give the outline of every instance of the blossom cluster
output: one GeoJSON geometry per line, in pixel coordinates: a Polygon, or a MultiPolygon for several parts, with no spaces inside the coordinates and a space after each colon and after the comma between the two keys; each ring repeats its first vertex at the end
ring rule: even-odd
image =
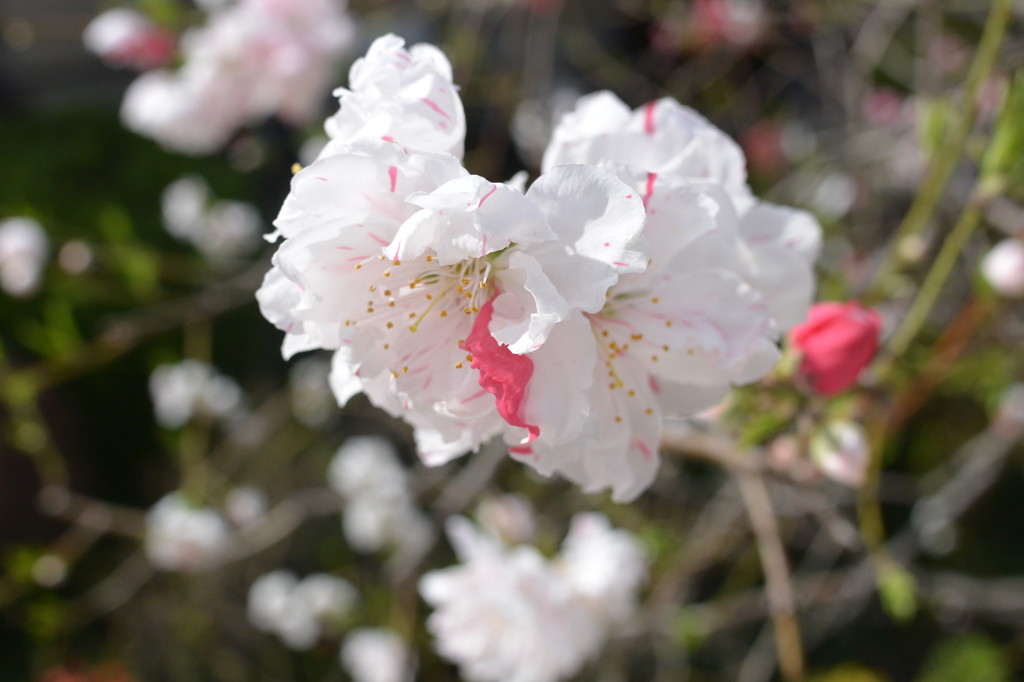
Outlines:
{"type": "Polygon", "coordinates": [[[161,570],[194,573],[210,570],[220,565],[232,537],[230,527],[219,512],[213,507],[194,507],[185,495],[179,492],[172,492],[164,497],[146,513],[145,552],[151,564],[161,570]]]}
{"type": "Polygon", "coordinates": [[[501,434],[515,456],[546,476],[557,472],[591,492],[611,487],[614,500],[632,500],[651,484],[657,471],[661,415],[691,413],[721,401],[731,385],[756,381],[775,365],[780,333],[803,319],[814,292],[812,267],[820,245],[820,228],[809,214],[756,200],[747,185],[742,151],[731,139],[694,112],[667,98],[633,111],[608,92],[587,96],[558,124],[544,158],[543,171],[526,192],[467,173],[461,162],[466,121],[447,59],[432,45],[406,49],[400,37],[384,36],[351,69],[349,88],[340,91],[341,109],[326,125],[331,140],[317,161],[297,174],[275,225],[283,240],[258,296],[264,316],[285,332],[284,355],[317,348],[335,349],[331,382],[340,403],[362,390],[376,405],[413,425],[420,454],[427,464],[441,464],[501,434]]]}
{"type": "Polygon", "coordinates": [[[161,209],[165,229],[177,239],[189,242],[201,253],[213,259],[240,256],[253,249],[259,241],[258,237],[262,224],[261,216],[255,206],[243,202],[228,200],[212,201],[211,191],[205,180],[198,176],[185,176],[168,185],[162,194],[161,209]]]}
{"type": "Polygon", "coordinates": [[[290,648],[301,651],[311,649],[322,636],[325,625],[338,624],[352,609],[358,598],[358,594],[353,586],[342,578],[324,573],[311,574],[300,580],[291,572],[283,569],[273,571],[260,577],[251,585],[248,597],[248,614],[250,622],[258,629],[276,635],[290,648]]]}
{"type": "Polygon", "coordinates": [[[226,144],[237,129],[275,114],[291,124],[303,123],[315,113],[330,82],[335,62],[354,39],[354,24],[345,10],[345,3],[338,0],[235,0],[223,3],[209,3],[206,24],[186,30],[176,45],[182,64],[176,71],[164,68],[175,54],[175,38],[132,10],[118,8],[98,16],[84,32],[85,45],[113,65],[149,69],[133,82],[125,95],[121,113],[124,124],[135,132],[152,138],[170,150],[191,154],[211,153],[226,144]]]}
{"type": "Polygon", "coordinates": [[[158,423],[165,428],[172,429],[179,428],[196,416],[225,419],[240,409],[242,402],[242,390],[234,380],[219,373],[209,364],[193,359],[188,359],[175,364],[162,364],[155,368],[149,379],[149,389],[158,423]]]}
{"type": "Polygon", "coordinates": [[[390,443],[380,437],[355,437],[347,440],[338,451],[328,470],[328,483],[345,501],[343,512],[343,531],[350,546],[360,553],[372,553],[388,548],[413,551],[430,538],[430,522],[415,505],[407,487],[407,475],[390,443]]]}
{"type": "Polygon", "coordinates": [[[571,676],[598,653],[609,634],[628,623],[636,611],[638,593],[648,571],[640,543],[629,532],[613,529],[606,517],[596,513],[576,514],[558,557],[548,561],[532,546],[507,547],[491,534],[482,533],[463,517],[453,517],[448,524],[448,533],[462,564],[428,573],[420,581],[421,596],[436,609],[427,621],[427,629],[435,636],[438,653],[459,665],[463,677],[471,682],[551,682],[571,676]]]}

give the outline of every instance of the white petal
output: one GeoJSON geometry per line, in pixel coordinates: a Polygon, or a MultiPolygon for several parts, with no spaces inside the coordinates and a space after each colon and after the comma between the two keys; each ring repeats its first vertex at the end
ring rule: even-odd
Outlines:
{"type": "Polygon", "coordinates": [[[529,247],[525,251],[540,261],[545,273],[571,308],[578,308],[586,312],[598,312],[604,306],[607,290],[617,282],[620,273],[644,271],[648,260],[647,242],[641,234],[646,218],[641,198],[630,188],[607,171],[589,166],[560,166],[541,176],[531,187],[526,196],[539,206],[558,237],[558,242],[547,242],[529,247]]]}
{"type": "Polygon", "coordinates": [[[579,311],[574,311],[572,316],[555,326],[543,346],[528,355],[533,363],[533,371],[522,407],[523,420],[540,428],[540,439],[549,444],[556,445],[577,437],[591,411],[590,389],[594,381],[594,368],[598,364],[597,348],[590,322],[579,311]]]}
{"type": "Polygon", "coordinates": [[[615,502],[631,502],[653,482],[659,468],[660,416],[657,403],[650,391],[642,367],[627,358],[615,360],[616,373],[623,379],[621,384],[609,380],[607,368],[602,362],[597,365],[590,394],[591,412],[580,436],[575,441],[555,446],[548,445],[542,437],[530,444],[529,450],[511,451],[513,457],[532,466],[543,475],[559,474],[581,486],[584,492],[591,493],[610,488],[615,502]]]}
{"type": "Polygon", "coordinates": [[[357,374],[358,366],[354,366],[351,359],[351,348],[346,346],[339,349],[332,356],[331,369],[328,379],[329,385],[339,405],[343,408],[351,398],[363,390],[363,383],[357,374]]]}
{"type": "MultiPolygon", "coordinates": [[[[644,296],[638,295],[602,321],[620,346],[632,342],[629,350],[652,374],[683,383],[710,386],[729,381],[751,381],[748,361],[751,355],[763,352],[766,344],[771,346],[775,335],[771,322],[771,312],[759,294],[735,274],[725,270],[704,269],[662,273],[652,278],[644,296]]],[[[770,370],[758,364],[757,369],[770,370]]]]}
{"type": "Polygon", "coordinates": [[[767,245],[777,245],[800,255],[807,264],[813,266],[820,253],[822,237],[821,227],[815,218],[807,212],[765,202],[758,202],[741,220],[739,230],[746,243],[755,249],[767,245]]]}
{"type": "Polygon", "coordinates": [[[415,192],[430,192],[450,180],[466,174],[456,158],[446,154],[410,152],[395,144],[378,141],[363,141],[345,153],[323,158],[299,172],[292,180],[291,191],[274,223],[284,237],[292,237],[305,229],[338,221],[349,223],[363,221],[373,217],[403,222],[415,212],[415,208],[406,203],[406,197],[415,192]]]}
{"type": "Polygon", "coordinates": [[[538,348],[546,341],[553,326],[568,316],[568,306],[542,270],[539,261],[525,253],[517,250],[511,252],[507,260],[507,267],[500,269],[497,276],[502,293],[494,299],[494,313],[489,328],[494,338],[517,354],[532,352],[538,348]]]}
{"type": "Polygon", "coordinates": [[[395,240],[384,252],[389,258],[402,260],[420,256],[428,249],[433,249],[442,265],[450,265],[469,258],[477,258],[507,247],[512,243],[531,244],[556,238],[540,210],[522,194],[507,185],[490,182],[478,176],[467,176],[450,181],[432,192],[419,192],[408,197],[408,202],[424,208],[403,224],[395,240]]]}

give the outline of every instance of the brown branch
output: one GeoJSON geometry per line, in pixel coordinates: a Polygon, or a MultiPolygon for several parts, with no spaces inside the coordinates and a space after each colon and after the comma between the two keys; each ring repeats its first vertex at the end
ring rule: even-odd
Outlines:
{"type": "Polygon", "coordinates": [[[753,527],[764,573],[769,611],[774,628],[776,647],[783,679],[787,682],[802,682],[805,676],[803,647],[795,608],[793,591],[789,581],[789,570],[773,507],[763,478],[759,475],[748,473],[737,473],[737,481],[753,527]]]}

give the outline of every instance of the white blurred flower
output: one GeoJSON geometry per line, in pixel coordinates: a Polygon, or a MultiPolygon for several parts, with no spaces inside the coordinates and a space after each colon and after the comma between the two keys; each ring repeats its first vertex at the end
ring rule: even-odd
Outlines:
{"type": "Polygon", "coordinates": [[[1005,297],[1014,298],[1024,297],[1024,242],[1017,239],[1005,239],[992,248],[982,261],[981,266],[981,272],[988,283],[996,292],[1005,297]]]}
{"type": "Polygon", "coordinates": [[[581,595],[600,620],[610,626],[623,624],[632,617],[638,605],[638,591],[647,578],[647,563],[643,548],[635,536],[626,531],[613,528],[606,517],[598,513],[582,513],[574,516],[569,533],[564,541],[557,565],[564,577],[577,594],[581,595]]]}
{"type": "Polygon", "coordinates": [[[93,264],[93,252],[90,246],[84,242],[79,240],[72,240],[65,243],[61,248],[58,254],[58,262],[61,268],[66,272],[73,275],[77,275],[86,271],[93,264]]]}
{"type": "Polygon", "coordinates": [[[407,476],[390,443],[383,438],[368,436],[347,439],[329,466],[328,482],[345,500],[342,521],[343,532],[350,546],[357,552],[370,553],[390,547],[411,552],[430,539],[431,525],[414,503],[407,489],[407,476]]]}
{"type": "Polygon", "coordinates": [[[825,476],[841,484],[853,487],[858,487],[863,484],[870,459],[870,446],[862,427],[856,423],[844,420],[838,420],[827,423],[812,439],[810,445],[811,458],[825,476]]]}
{"type": "Polygon", "coordinates": [[[229,528],[219,513],[211,507],[193,508],[181,492],[174,492],[163,497],[146,515],[145,551],[152,565],[160,570],[193,573],[216,568],[231,539],[229,528]]]}
{"type": "Polygon", "coordinates": [[[292,412],[298,421],[310,427],[322,426],[337,412],[337,403],[331,391],[328,381],[330,370],[330,361],[320,357],[305,357],[294,364],[289,373],[289,387],[292,412]]]}
{"type": "Polygon", "coordinates": [[[150,376],[149,389],[157,421],[161,426],[171,429],[181,427],[190,419],[198,415],[214,418],[225,418],[242,405],[242,390],[233,379],[219,374],[209,365],[200,361],[188,359],[176,364],[164,364],[157,367],[150,376]]]}
{"type": "Polygon", "coordinates": [[[218,201],[211,206],[211,192],[205,181],[200,177],[192,175],[184,177],[170,184],[164,191],[162,197],[162,214],[165,227],[170,234],[181,240],[190,242],[200,252],[211,258],[237,257],[246,253],[259,243],[259,236],[263,222],[258,210],[252,204],[227,200],[218,201]]]}
{"type": "Polygon", "coordinates": [[[397,499],[406,496],[406,474],[397,457],[394,448],[388,440],[377,436],[361,436],[347,439],[339,449],[329,466],[328,473],[329,484],[343,497],[347,499],[369,494],[379,498],[397,499]]]}
{"type": "Polygon", "coordinates": [[[475,515],[476,521],[496,538],[509,545],[525,544],[531,541],[535,532],[535,520],[533,510],[528,500],[520,495],[512,494],[504,494],[499,496],[486,497],[478,504],[475,515]]]}
{"type": "Polygon", "coordinates": [[[289,648],[297,650],[309,650],[322,637],[325,624],[336,622],[346,616],[358,599],[358,594],[349,582],[338,577],[322,573],[312,574],[300,581],[291,571],[277,570],[257,578],[250,588],[248,599],[248,615],[251,624],[259,630],[278,635],[289,648]]]}
{"type": "Polygon", "coordinates": [[[140,12],[126,8],[114,8],[101,13],[87,25],[83,33],[83,43],[88,50],[98,55],[111,66],[147,70],[167,65],[174,57],[177,40],[174,34],[156,25],[140,12]]]}
{"type": "Polygon", "coordinates": [[[9,295],[20,298],[29,296],[37,291],[42,279],[43,270],[50,253],[49,237],[43,227],[34,219],[23,217],[16,217],[0,221],[0,287],[9,295]]]}
{"type": "Polygon", "coordinates": [[[351,42],[355,30],[342,2],[335,0],[241,0],[210,14],[207,25],[187,31],[180,42],[184,63],[177,71],[158,70],[145,73],[130,86],[122,106],[122,120],[130,129],[154,139],[170,150],[191,154],[210,154],[226,144],[237,129],[275,114],[291,123],[303,123],[315,112],[330,83],[335,61],[351,42]]]}
{"type": "Polygon", "coordinates": [[[162,194],[161,203],[163,222],[166,229],[172,236],[184,240],[192,240],[195,234],[202,230],[210,196],[210,189],[204,179],[195,175],[189,175],[176,180],[166,187],[162,194]]]}
{"type": "Polygon", "coordinates": [[[239,256],[249,251],[259,243],[259,237],[263,223],[258,210],[251,204],[235,201],[224,200],[216,202],[206,216],[205,229],[194,235],[193,242],[198,250],[205,255],[215,258],[239,256]]]}
{"type": "Polygon", "coordinates": [[[393,630],[382,628],[360,628],[349,633],[346,637],[340,652],[342,666],[354,682],[405,682],[411,678],[408,649],[404,640],[393,630]]]}
{"type": "Polygon", "coordinates": [[[267,510],[267,499],[265,494],[257,488],[249,486],[233,487],[225,497],[224,506],[225,514],[232,524],[238,527],[244,527],[262,518],[267,510]]]}
{"type": "Polygon", "coordinates": [[[520,546],[510,550],[491,537],[479,534],[465,518],[453,517],[448,521],[448,533],[462,564],[428,573],[420,580],[420,594],[435,609],[427,621],[427,629],[436,639],[436,650],[444,657],[458,664],[462,677],[471,682],[553,682],[573,675],[598,652],[605,635],[603,626],[560,574],[532,546],[520,546]]]}
{"type": "Polygon", "coordinates": [[[811,203],[815,209],[832,218],[840,218],[847,214],[855,204],[858,191],[856,181],[849,175],[839,172],[833,172],[826,175],[820,182],[814,192],[811,203]]]}

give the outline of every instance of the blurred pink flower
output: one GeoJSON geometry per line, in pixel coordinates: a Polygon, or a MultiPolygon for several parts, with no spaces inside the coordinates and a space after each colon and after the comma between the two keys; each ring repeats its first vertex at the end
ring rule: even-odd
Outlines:
{"type": "Polygon", "coordinates": [[[898,92],[890,88],[876,88],[866,95],[862,105],[864,117],[872,126],[884,126],[896,123],[900,120],[903,109],[904,101],[898,92]]]}
{"type": "Polygon", "coordinates": [[[83,41],[87,49],[101,57],[106,63],[116,67],[127,67],[143,71],[168,65],[174,57],[177,49],[177,35],[153,23],[141,13],[127,8],[115,8],[101,13],[88,24],[83,34],[83,41]]]}

